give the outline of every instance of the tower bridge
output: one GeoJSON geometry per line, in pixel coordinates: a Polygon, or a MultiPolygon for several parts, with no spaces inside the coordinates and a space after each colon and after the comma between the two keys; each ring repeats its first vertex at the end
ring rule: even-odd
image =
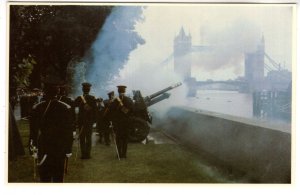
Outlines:
{"type": "MultiPolygon", "coordinates": [[[[182,76],[187,83],[191,90],[196,90],[200,87],[206,85],[221,84],[225,84],[235,86],[238,91],[242,92],[251,93],[254,91],[266,90],[271,89],[277,89],[281,90],[288,87],[291,81],[291,74],[289,71],[282,69],[280,64],[276,63],[265,51],[265,43],[264,36],[262,36],[261,40],[257,47],[256,51],[247,53],[245,53],[244,66],[244,74],[242,79],[231,80],[227,81],[214,81],[210,80],[204,81],[196,81],[196,79],[191,76],[192,68],[192,62],[191,53],[202,52],[210,52],[214,49],[212,46],[202,45],[192,45],[192,38],[190,34],[186,34],[182,26],[178,35],[174,38],[173,53],[166,58],[161,64],[165,64],[169,62],[174,58],[174,71],[178,74],[182,76]],[[269,73],[265,77],[265,69],[269,73]]],[[[190,94],[194,94],[194,92],[190,94]]]]}

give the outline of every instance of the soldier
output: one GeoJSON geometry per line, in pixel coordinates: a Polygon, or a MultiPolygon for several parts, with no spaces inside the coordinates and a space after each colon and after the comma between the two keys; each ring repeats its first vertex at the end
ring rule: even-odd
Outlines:
{"type": "Polygon", "coordinates": [[[57,86],[53,83],[46,83],[44,88],[46,95],[44,101],[34,105],[30,117],[30,145],[33,150],[38,151],[37,156],[35,152],[33,157],[38,160],[39,172],[41,182],[63,182],[64,168],[68,158],[72,155],[72,143],[73,139],[72,132],[72,123],[71,106],[59,101],[55,98],[57,94],[57,86]]]}
{"type": "Polygon", "coordinates": [[[116,132],[116,140],[118,152],[120,158],[126,158],[127,150],[128,138],[130,127],[130,117],[132,113],[133,106],[133,102],[130,97],[125,96],[126,88],[126,86],[117,86],[118,90],[119,96],[115,98],[111,106],[112,112],[112,116],[113,120],[114,128],[116,132]]]}
{"type": "Polygon", "coordinates": [[[111,105],[114,99],[114,91],[112,91],[107,94],[108,95],[108,99],[104,100],[104,110],[103,114],[104,130],[104,135],[105,143],[106,145],[110,145],[110,121],[112,121],[110,109],[111,109],[111,105]]]}
{"type": "Polygon", "coordinates": [[[60,85],[59,88],[59,95],[58,93],[57,98],[58,100],[67,104],[72,107],[71,108],[72,118],[74,122],[73,123],[73,135],[76,134],[76,116],[75,111],[74,100],[71,99],[73,98],[68,97],[68,93],[67,86],[65,85],[60,85]]]}
{"type": "Polygon", "coordinates": [[[79,107],[79,111],[78,118],[77,122],[79,130],[79,134],[81,153],[81,159],[89,159],[91,158],[90,154],[91,150],[91,140],[93,124],[95,123],[96,119],[96,100],[94,96],[90,95],[89,94],[91,86],[91,84],[89,83],[82,83],[82,87],[83,95],[79,96],[75,99],[75,107],[79,107]]]}

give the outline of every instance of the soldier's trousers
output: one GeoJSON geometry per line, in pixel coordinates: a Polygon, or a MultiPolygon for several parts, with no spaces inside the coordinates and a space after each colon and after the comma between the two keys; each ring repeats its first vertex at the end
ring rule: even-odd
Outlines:
{"type": "Polygon", "coordinates": [[[60,183],[58,182],[63,182],[64,176],[64,164],[65,158],[63,157],[59,157],[47,156],[47,157],[43,163],[39,166],[39,170],[40,182],[46,183],[51,182],[60,183]]]}
{"type": "Polygon", "coordinates": [[[128,135],[123,133],[117,133],[116,136],[116,142],[119,155],[120,158],[126,158],[127,156],[127,151],[128,139],[128,135]]]}
{"type": "Polygon", "coordinates": [[[93,124],[84,124],[80,129],[79,135],[80,141],[81,154],[81,158],[90,158],[91,147],[92,141],[92,128],[93,124]]]}

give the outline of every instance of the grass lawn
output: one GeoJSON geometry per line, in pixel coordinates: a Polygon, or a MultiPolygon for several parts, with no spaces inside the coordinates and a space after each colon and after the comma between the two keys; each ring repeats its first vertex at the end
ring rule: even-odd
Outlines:
{"type": "MultiPolygon", "coordinates": [[[[92,149],[92,159],[86,160],[80,160],[80,150],[76,160],[75,155],[77,148],[76,140],[73,145],[73,155],[69,160],[69,164],[68,173],[65,178],[65,182],[72,183],[236,183],[213,167],[206,165],[202,159],[197,155],[175,144],[155,144],[151,142],[149,144],[135,143],[130,143],[128,146],[127,159],[119,161],[117,158],[114,145],[107,146],[97,143],[92,149]]],[[[15,161],[8,162],[8,182],[35,182],[33,178],[33,160],[29,154],[26,147],[26,155],[20,157],[15,161]]],[[[19,130],[22,137],[24,147],[28,144],[28,121],[18,121],[19,130]]]]}

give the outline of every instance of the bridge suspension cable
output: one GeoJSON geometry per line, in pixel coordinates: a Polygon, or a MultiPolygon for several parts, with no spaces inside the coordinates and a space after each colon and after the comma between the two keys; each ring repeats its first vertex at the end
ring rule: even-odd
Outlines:
{"type": "Polygon", "coordinates": [[[272,71],[272,69],[268,64],[264,63],[264,68],[268,71],[272,71]]]}
{"type": "MultiPolygon", "coordinates": [[[[264,67],[268,72],[269,70],[269,72],[274,70],[279,71],[281,71],[282,70],[280,64],[275,62],[267,53],[264,53],[264,54],[269,61],[270,61],[273,66],[272,67],[265,63],[264,62],[264,67]]],[[[278,76],[284,79],[288,79],[289,77],[286,75],[282,74],[278,74],[278,76]]]]}
{"type": "MultiPolygon", "coordinates": [[[[266,70],[270,72],[270,71],[274,71],[275,70],[271,68],[268,64],[264,63],[264,67],[266,70]]],[[[276,74],[283,79],[288,79],[290,78],[286,75],[282,74],[276,74]]]]}
{"type": "Polygon", "coordinates": [[[275,70],[281,70],[281,68],[280,64],[275,62],[267,53],[264,53],[264,54],[269,61],[270,61],[273,66],[274,68],[275,66],[275,70]]]}
{"type": "Polygon", "coordinates": [[[159,64],[163,65],[166,65],[167,64],[173,59],[174,55],[173,53],[171,54],[164,60],[159,64]]]}

